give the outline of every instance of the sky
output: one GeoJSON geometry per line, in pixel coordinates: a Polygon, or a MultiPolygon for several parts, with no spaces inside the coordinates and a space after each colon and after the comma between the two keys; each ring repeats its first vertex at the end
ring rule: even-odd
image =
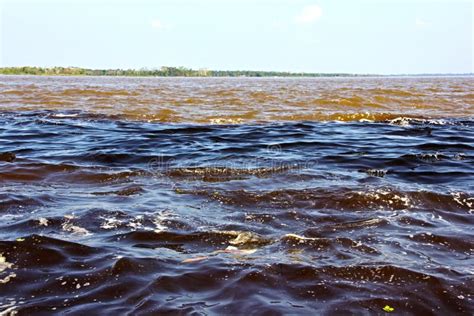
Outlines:
{"type": "Polygon", "coordinates": [[[297,0],[76,0],[0,0],[0,66],[72,66],[90,68],[158,68],[162,66],[181,66],[197,69],[238,70],[268,70],[302,72],[396,74],[443,73],[474,73],[474,41],[473,36],[474,0],[297,0]]]}

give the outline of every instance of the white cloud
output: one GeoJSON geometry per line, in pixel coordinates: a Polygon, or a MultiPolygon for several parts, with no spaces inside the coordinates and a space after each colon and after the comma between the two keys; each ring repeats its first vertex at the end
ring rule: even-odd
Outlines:
{"type": "Polygon", "coordinates": [[[155,29],[163,29],[164,27],[163,23],[160,20],[156,19],[151,21],[151,27],[155,29]]]}
{"type": "Polygon", "coordinates": [[[416,26],[421,27],[425,27],[430,25],[431,24],[426,21],[420,18],[416,18],[415,21],[416,26]]]}
{"type": "Polygon", "coordinates": [[[301,24],[309,24],[314,22],[319,19],[322,15],[322,10],[320,6],[316,5],[310,5],[305,7],[304,7],[300,14],[295,17],[295,22],[301,24]]]}

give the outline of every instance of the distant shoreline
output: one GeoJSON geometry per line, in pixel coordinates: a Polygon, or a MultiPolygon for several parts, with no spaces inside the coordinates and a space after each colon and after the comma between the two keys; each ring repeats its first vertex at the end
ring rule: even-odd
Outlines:
{"type": "Polygon", "coordinates": [[[296,77],[306,77],[310,78],[323,77],[401,77],[424,76],[430,77],[445,76],[473,76],[473,73],[450,74],[391,74],[387,75],[375,74],[328,73],[285,72],[277,71],[228,70],[211,70],[203,69],[197,70],[181,67],[162,67],[158,69],[94,69],[71,67],[53,67],[47,68],[26,66],[24,67],[0,67],[0,75],[22,75],[45,76],[95,76],[118,77],[296,77]]]}

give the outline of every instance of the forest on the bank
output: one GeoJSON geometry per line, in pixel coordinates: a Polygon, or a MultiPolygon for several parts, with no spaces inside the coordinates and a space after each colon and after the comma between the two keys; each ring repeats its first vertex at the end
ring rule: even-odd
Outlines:
{"type": "Polygon", "coordinates": [[[0,74],[9,75],[53,75],[76,76],[124,76],[147,77],[323,77],[362,76],[353,74],[341,73],[316,73],[294,72],[264,71],[240,70],[212,70],[202,69],[196,70],[183,67],[163,67],[156,69],[92,69],[73,67],[53,67],[49,68],[37,67],[27,67],[6,67],[0,68],[0,74]]]}

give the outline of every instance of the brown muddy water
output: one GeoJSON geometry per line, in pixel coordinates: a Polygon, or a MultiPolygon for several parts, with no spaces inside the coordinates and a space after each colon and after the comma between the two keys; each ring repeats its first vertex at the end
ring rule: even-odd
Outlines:
{"type": "Polygon", "coordinates": [[[0,76],[0,315],[99,314],[188,314],[192,315],[235,314],[367,314],[472,315],[474,295],[474,83],[472,77],[426,78],[273,79],[251,78],[146,78],[38,77],[0,76]]]}

